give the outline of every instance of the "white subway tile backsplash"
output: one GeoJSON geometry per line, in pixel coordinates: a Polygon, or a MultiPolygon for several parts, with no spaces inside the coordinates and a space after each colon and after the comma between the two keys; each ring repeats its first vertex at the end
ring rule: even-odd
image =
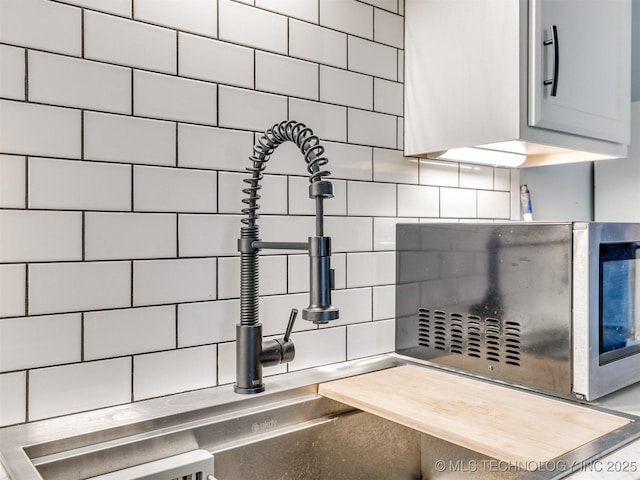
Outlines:
{"type": "Polygon", "coordinates": [[[510,208],[510,193],[505,191],[485,191],[479,190],[477,193],[477,201],[478,217],[480,218],[509,219],[511,211],[510,208]]]}
{"type": "Polygon", "coordinates": [[[373,148],[373,180],[377,181],[410,184],[417,184],[419,176],[419,165],[416,159],[412,159],[404,156],[402,151],[390,149],[373,148]]]}
{"type": "Polygon", "coordinates": [[[362,323],[347,326],[347,359],[351,360],[395,351],[395,322],[391,320],[362,323]]]}
{"type": "Polygon", "coordinates": [[[136,70],[134,74],[134,94],[133,109],[136,116],[150,117],[160,119],[173,120],[212,125],[216,125],[217,88],[215,84],[188,79],[136,70]]]}
{"type": "Polygon", "coordinates": [[[404,185],[398,185],[398,216],[403,217],[438,217],[440,212],[439,197],[439,188],[430,186],[404,185]]]}
{"type": "Polygon", "coordinates": [[[302,309],[309,305],[309,299],[308,294],[302,294],[282,295],[268,296],[260,298],[260,311],[259,320],[263,325],[263,335],[267,336],[272,335],[282,335],[285,331],[292,308],[297,308],[299,312],[299,316],[294,326],[294,332],[316,328],[315,324],[302,320],[302,309]]]}
{"type": "Polygon", "coordinates": [[[216,385],[216,345],[204,346],[174,350],[163,352],[140,355],[134,357],[134,364],[133,397],[134,401],[175,393],[209,387],[216,385]]]}
{"type": "Polygon", "coordinates": [[[379,77],[395,81],[397,80],[397,67],[398,49],[356,37],[348,36],[348,69],[354,71],[379,77]]]}
{"type": "Polygon", "coordinates": [[[354,0],[344,0],[337,2],[334,0],[320,0],[320,25],[333,29],[373,40],[373,8],[369,5],[364,4],[354,0]]]}
{"type": "Polygon", "coordinates": [[[249,48],[198,36],[180,33],[179,40],[178,72],[182,76],[250,88],[254,87],[254,50],[249,48]]]}
{"type": "Polygon", "coordinates": [[[362,252],[360,253],[351,253],[347,254],[347,288],[354,288],[378,285],[395,284],[395,252],[362,252]]]}
{"type": "Polygon", "coordinates": [[[492,190],[494,189],[493,180],[493,167],[478,165],[460,164],[460,173],[459,184],[460,188],[470,188],[492,190]]]}
{"type": "Polygon", "coordinates": [[[107,360],[82,363],[32,370],[29,375],[29,420],[33,421],[49,417],[95,409],[130,402],[131,398],[131,358],[124,357],[107,360]]]}
{"type": "Polygon", "coordinates": [[[177,41],[175,31],[164,28],[110,15],[89,11],[85,11],[84,16],[84,57],[90,59],[167,73],[177,73],[177,41]]]}
{"type": "Polygon", "coordinates": [[[30,208],[45,208],[89,210],[129,210],[131,206],[131,167],[126,165],[111,164],[38,158],[29,158],[29,177],[28,188],[30,208]]]}
{"type": "Polygon", "coordinates": [[[386,148],[396,148],[397,141],[396,134],[396,117],[391,115],[349,108],[348,113],[348,142],[353,143],[386,148]]]}
{"type": "Polygon", "coordinates": [[[455,187],[459,186],[459,164],[454,162],[449,162],[426,159],[419,159],[420,180],[420,184],[425,185],[430,185],[448,187],[455,187]]]}
{"type": "Polygon", "coordinates": [[[133,306],[138,306],[207,300],[212,300],[216,298],[216,258],[198,258],[196,259],[136,260],[133,264],[133,306]]]}
{"type": "Polygon", "coordinates": [[[374,107],[375,111],[401,116],[403,115],[403,92],[404,94],[403,84],[378,78],[374,78],[374,92],[375,90],[374,107]]]}
{"type": "Polygon", "coordinates": [[[219,125],[223,127],[245,129],[263,132],[275,124],[287,119],[287,98],[282,96],[224,86],[219,86],[219,103],[218,107],[219,125]]]}
{"type": "Polygon", "coordinates": [[[253,133],[243,131],[184,124],[178,124],[178,166],[187,167],[241,171],[250,165],[248,158],[252,152],[253,140],[253,133]]]}
{"type": "Polygon", "coordinates": [[[298,18],[313,23],[318,23],[318,0],[256,0],[256,6],[292,17],[298,18]]]}
{"type": "Polygon", "coordinates": [[[329,169],[331,173],[330,178],[339,178],[353,180],[362,180],[369,181],[373,179],[372,168],[373,170],[372,148],[364,146],[332,142],[322,142],[325,149],[325,156],[329,159],[329,163],[324,167],[329,169]]]}
{"type": "Polygon", "coordinates": [[[7,1],[0,1],[0,42],[38,49],[42,49],[77,56],[81,55],[82,39],[82,26],[81,9],[45,0],[33,0],[7,1]]]}
{"type": "Polygon", "coordinates": [[[336,68],[320,66],[320,101],[365,109],[373,109],[373,79],[372,77],[336,68]]]}
{"type": "Polygon", "coordinates": [[[372,249],[373,227],[372,217],[325,217],[325,234],[332,237],[332,252],[369,251],[372,249]]]}
{"type": "Polygon", "coordinates": [[[77,362],[81,361],[81,314],[68,314],[64,315],[41,316],[5,319],[0,322],[0,371],[10,371],[59,364],[77,362]]]}
{"type": "Polygon", "coordinates": [[[332,328],[326,328],[315,331],[296,332],[291,336],[296,346],[296,357],[289,365],[289,371],[294,371],[319,366],[345,361],[346,359],[346,327],[336,327],[332,328]]]}
{"type": "Polygon", "coordinates": [[[171,166],[176,164],[176,127],[174,123],[133,117],[92,112],[85,112],[84,119],[84,154],[86,159],[115,162],[150,164],[171,166]]]}
{"type": "Polygon", "coordinates": [[[29,281],[28,285],[29,305],[29,314],[52,313],[127,307],[131,304],[131,267],[130,262],[70,262],[68,263],[53,263],[33,264],[29,265],[29,281]]]}
{"type": "Polygon", "coordinates": [[[326,28],[291,19],[289,22],[289,55],[323,64],[341,68],[346,68],[347,64],[347,34],[326,28]]]}
{"type": "Polygon", "coordinates": [[[418,219],[416,218],[374,218],[373,249],[374,251],[395,250],[396,246],[396,225],[399,223],[417,223],[418,219]]]}
{"type": "Polygon", "coordinates": [[[65,3],[100,11],[102,11],[126,17],[131,17],[132,13],[132,4],[133,0],[63,0],[65,3]]]}
{"type": "Polygon", "coordinates": [[[0,317],[21,316],[25,315],[26,309],[26,265],[22,264],[12,264],[8,265],[0,265],[0,317]]]}
{"type": "Polygon", "coordinates": [[[170,306],[150,307],[93,312],[89,312],[84,315],[83,345],[84,351],[84,360],[93,360],[111,357],[122,356],[176,348],[176,311],[174,306],[170,306]]]}
{"type": "Polygon", "coordinates": [[[178,221],[178,231],[179,253],[180,257],[199,256],[221,256],[238,255],[237,240],[240,236],[241,215],[198,215],[180,214],[178,221]]]}
{"type": "Polygon", "coordinates": [[[401,49],[404,48],[404,19],[402,16],[379,9],[374,9],[374,40],[377,42],[401,49]]]}
{"type": "Polygon", "coordinates": [[[0,45],[0,96],[6,98],[20,100],[25,100],[25,51],[24,49],[6,45],[0,45]]]}
{"type": "MultiPolygon", "coordinates": [[[[398,72],[397,77],[398,82],[404,83],[404,51],[399,51],[398,54],[398,72]]],[[[403,148],[399,146],[398,148],[403,148]]]]}
{"type": "Polygon", "coordinates": [[[7,208],[24,208],[26,205],[26,157],[9,155],[0,155],[0,207],[7,208]]]}
{"type": "Polygon", "coordinates": [[[82,214],[77,212],[32,211],[23,210],[5,210],[0,212],[0,262],[26,262],[49,261],[82,260],[82,214]]]}
{"type": "MultiPolygon", "coordinates": [[[[267,173],[274,173],[303,176],[308,178],[307,165],[299,148],[295,143],[288,141],[279,145],[271,156],[266,169],[267,173]]],[[[249,165],[248,160],[249,156],[245,153],[242,157],[242,163],[245,167],[249,165]]],[[[257,143],[264,134],[260,133],[255,135],[257,143]]],[[[249,154],[253,150],[249,148],[249,154]]],[[[321,143],[326,146],[325,142],[321,143]]]]}
{"type": "Polygon", "coordinates": [[[379,183],[350,181],[348,184],[348,214],[355,216],[396,216],[396,185],[388,183],[379,183]]]}
{"type": "Polygon", "coordinates": [[[0,143],[3,153],[8,153],[32,155],[57,156],[72,158],[81,158],[81,112],[77,110],[11,101],[0,100],[0,143]]]}
{"type": "MultiPolygon", "coordinates": [[[[217,360],[218,370],[218,385],[234,383],[236,379],[236,354],[235,350],[236,344],[235,342],[230,342],[228,343],[220,343],[217,350],[218,354],[217,360]]],[[[270,367],[263,370],[263,376],[268,371],[274,367],[270,367]]]]}
{"type": "Polygon", "coordinates": [[[287,54],[287,49],[288,22],[287,17],[262,10],[257,9],[228,0],[219,0],[219,18],[220,22],[219,35],[220,39],[273,52],[287,54]]]}
{"type": "Polygon", "coordinates": [[[396,290],[395,285],[387,285],[385,286],[377,286],[372,289],[373,316],[373,320],[395,319],[396,315],[395,302],[395,292],[396,290]]]}
{"type": "Polygon", "coordinates": [[[114,213],[110,212],[87,212],[85,216],[84,236],[85,240],[85,260],[106,260],[152,258],[175,257],[177,253],[177,214],[114,213]]]}
{"type": "Polygon", "coordinates": [[[497,190],[510,191],[510,184],[511,180],[510,175],[511,170],[507,168],[499,168],[495,167],[494,170],[494,189],[497,190]]]}
{"type": "MultiPolygon", "coordinates": [[[[236,256],[234,257],[223,257],[218,259],[218,267],[217,271],[218,275],[217,279],[218,291],[218,298],[222,299],[237,298],[240,294],[240,258],[236,256]]],[[[239,237],[238,233],[235,237],[239,237]]]]}
{"type": "Polygon", "coordinates": [[[29,51],[28,56],[29,71],[28,80],[28,95],[30,101],[109,112],[131,114],[131,69],[92,61],[34,51],[29,51]]]}
{"type": "Polygon", "coordinates": [[[404,150],[404,119],[399,117],[397,120],[397,144],[396,148],[400,150],[404,150]]]}
{"type": "Polygon", "coordinates": [[[366,288],[354,288],[343,290],[337,290],[332,292],[332,304],[340,309],[340,318],[328,324],[328,327],[339,325],[344,325],[362,322],[368,322],[372,320],[372,289],[368,287],[366,288]]]}
{"type": "MultiPolygon", "coordinates": [[[[249,196],[241,191],[249,186],[243,180],[249,177],[247,173],[239,173],[219,172],[219,212],[223,213],[240,214],[242,209],[247,206],[241,201],[249,196]]],[[[279,175],[265,175],[260,182],[261,188],[259,194],[261,198],[258,203],[260,207],[257,213],[264,214],[287,214],[287,177],[279,175]]]]}
{"type": "Polygon", "coordinates": [[[289,99],[289,119],[296,120],[305,123],[320,139],[344,142],[347,138],[347,116],[345,107],[326,104],[296,99],[289,99]]]}
{"type": "Polygon", "coordinates": [[[156,167],[134,166],[134,207],[135,211],[182,212],[205,213],[217,211],[217,173],[213,171],[156,167]]]}
{"type": "Polygon", "coordinates": [[[359,0],[366,3],[379,8],[390,11],[390,12],[403,14],[403,8],[400,8],[404,5],[404,0],[359,0]]]}
{"type": "MultiPolygon", "coordinates": [[[[309,236],[315,235],[315,218],[307,216],[270,216],[260,217],[260,238],[265,241],[278,241],[307,242],[309,236]]],[[[272,249],[271,253],[281,252],[272,249]]],[[[285,253],[291,253],[289,250],[285,253]]]]}
{"type": "Polygon", "coordinates": [[[217,35],[217,2],[214,0],[180,0],[179,2],[171,1],[158,2],[157,0],[135,0],[135,18],[141,20],[181,30],[214,37],[217,35]]]}
{"type": "Polygon", "coordinates": [[[477,214],[477,199],[476,191],[471,189],[440,188],[440,216],[444,218],[476,218],[477,214]]]}
{"type": "Polygon", "coordinates": [[[186,303],[178,305],[178,348],[235,340],[236,326],[240,321],[240,307],[238,299],[206,302],[186,303]]]}
{"type": "Polygon", "coordinates": [[[26,393],[27,389],[26,382],[26,371],[4,374],[0,375],[0,404],[2,407],[0,410],[0,427],[25,422],[26,420],[26,393]]]}
{"type": "Polygon", "coordinates": [[[317,64],[280,55],[257,51],[255,61],[256,89],[263,91],[317,100],[319,95],[318,66],[317,64]]]}
{"type": "MultiPolygon", "coordinates": [[[[283,294],[287,293],[287,260],[285,256],[261,254],[259,261],[259,295],[270,295],[283,294]]],[[[221,258],[218,261],[218,294],[219,298],[238,298],[240,295],[240,257],[221,258]]]]}

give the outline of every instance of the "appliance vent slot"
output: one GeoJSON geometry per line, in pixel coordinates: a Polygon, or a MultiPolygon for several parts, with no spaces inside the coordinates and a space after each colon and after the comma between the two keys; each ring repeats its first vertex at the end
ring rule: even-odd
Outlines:
{"type": "Polygon", "coordinates": [[[519,367],[521,362],[521,328],[519,322],[507,321],[492,317],[483,318],[476,315],[466,315],[456,312],[449,312],[420,308],[418,314],[418,345],[449,353],[463,355],[509,365],[519,367]]]}

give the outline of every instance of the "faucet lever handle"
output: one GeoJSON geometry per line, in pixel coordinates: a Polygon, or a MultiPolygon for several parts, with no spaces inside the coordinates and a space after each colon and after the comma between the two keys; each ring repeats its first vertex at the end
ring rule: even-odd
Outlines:
{"type": "Polygon", "coordinates": [[[295,321],[296,317],[297,317],[298,311],[296,308],[292,308],[289,319],[286,329],[284,337],[284,341],[287,342],[289,341],[295,321]]]}

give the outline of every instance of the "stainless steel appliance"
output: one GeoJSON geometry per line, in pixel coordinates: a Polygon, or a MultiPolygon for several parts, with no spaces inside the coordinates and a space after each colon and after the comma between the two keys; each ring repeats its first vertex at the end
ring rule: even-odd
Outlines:
{"type": "Polygon", "coordinates": [[[488,378],[563,396],[592,400],[640,380],[640,224],[583,222],[569,223],[436,223],[402,224],[397,225],[396,353],[488,378]]]}

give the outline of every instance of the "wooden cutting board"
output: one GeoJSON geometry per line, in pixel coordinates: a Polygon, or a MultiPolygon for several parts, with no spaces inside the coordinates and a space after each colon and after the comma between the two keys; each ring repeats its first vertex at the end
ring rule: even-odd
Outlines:
{"type": "Polygon", "coordinates": [[[433,368],[406,365],[320,384],[319,393],[324,396],[497,459],[533,469],[582,445],[629,423],[629,419],[601,412],[582,406],[433,368]]]}

